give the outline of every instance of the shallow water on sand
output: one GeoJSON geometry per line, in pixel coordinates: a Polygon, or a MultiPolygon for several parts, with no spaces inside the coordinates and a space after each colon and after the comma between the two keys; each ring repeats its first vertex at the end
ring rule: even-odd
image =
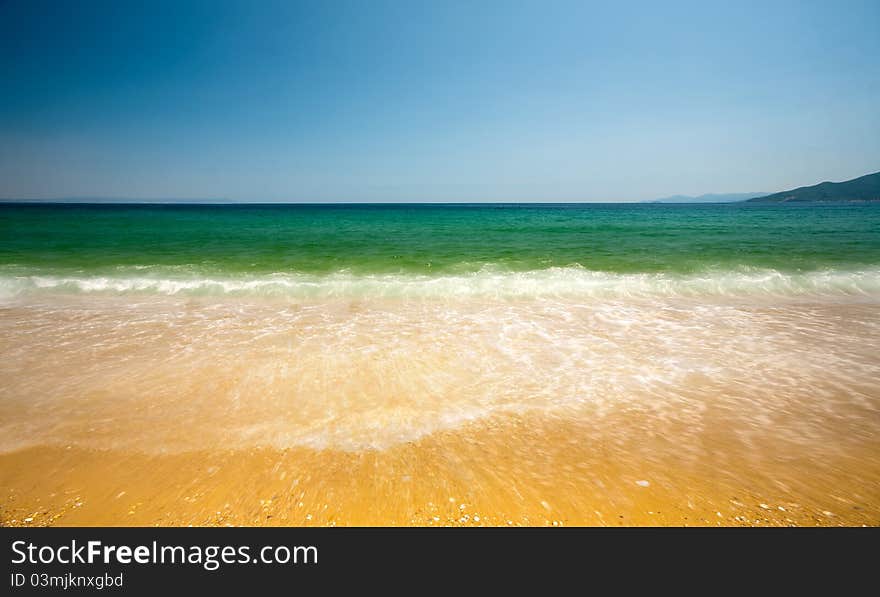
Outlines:
{"type": "Polygon", "coordinates": [[[852,440],[877,441],[880,416],[880,311],[874,300],[840,301],[645,300],[586,302],[568,300],[328,301],[294,303],[273,301],[56,297],[49,301],[4,306],[0,311],[0,377],[0,450],[10,451],[33,445],[64,445],[154,453],[223,448],[298,447],[352,451],[382,449],[499,415],[541,413],[600,426],[611,414],[638,414],[613,434],[656,433],[675,425],[676,449],[682,458],[698,458],[700,434],[709,433],[706,413],[724,413],[724,425],[748,445],[751,437],[765,435],[821,453],[834,452],[852,440]]]}

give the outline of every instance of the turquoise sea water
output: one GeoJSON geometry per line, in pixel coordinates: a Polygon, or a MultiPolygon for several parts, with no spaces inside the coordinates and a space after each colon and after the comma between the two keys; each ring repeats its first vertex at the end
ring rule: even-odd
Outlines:
{"type": "Polygon", "coordinates": [[[381,450],[443,431],[524,414],[569,420],[587,430],[607,425],[609,441],[666,435],[676,460],[703,457],[720,428],[746,445],[772,445],[821,459],[852,438],[876,439],[880,370],[880,205],[764,206],[713,205],[252,206],[166,206],[0,205],[0,434],[0,452],[45,445],[166,452],[253,447],[381,450]]]}
{"type": "Polygon", "coordinates": [[[689,289],[693,292],[717,290],[718,285],[746,290],[871,292],[880,289],[880,205],[666,205],[636,204],[340,205],[69,205],[1,204],[0,209],[0,289],[8,296],[34,291],[105,292],[321,294],[372,293],[565,292],[612,291],[638,284],[638,291],[689,289]]]}

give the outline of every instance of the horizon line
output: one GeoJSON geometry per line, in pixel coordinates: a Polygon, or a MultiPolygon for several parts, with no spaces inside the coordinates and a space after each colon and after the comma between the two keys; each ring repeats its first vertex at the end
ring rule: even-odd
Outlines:
{"type": "Polygon", "coordinates": [[[243,205],[300,205],[304,206],[337,205],[405,205],[409,206],[418,205],[530,205],[637,204],[720,204],[745,202],[747,199],[708,201],[683,200],[679,202],[666,199],[630,200],[536,200],[525,201],[519,200],[449,201],[291,201],[237,200],[185,200],[163,199],[127,200],[51,199],[22,199],[0,198],[0,204],[14,205],[160,205],[238,206],[243,205]]]}

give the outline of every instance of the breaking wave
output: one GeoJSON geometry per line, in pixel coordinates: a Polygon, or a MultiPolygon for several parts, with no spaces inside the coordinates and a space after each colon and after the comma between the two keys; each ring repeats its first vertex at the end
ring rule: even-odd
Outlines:
{"type": "Polygon", "coordinates": [[[0,273],[0,298],[8,299],[47,294],[63,294],[275,297],[297,299],[346,298],[528,298],[532,297],[603,298],[738,296],[795,297],[813,295],[843,297],[880,296],[880,267],[852,270],[831,269],[792,273],[769,269],[745,268],[733,270],[712,270],[691,274],[651,273],[619,273],[592,271],[577,266],[520,272],[500,271],[486,268],[474,273],[453,275],[389,274],[359,274],[343,271],[330,274],[278,273],[263,275],[210,275],[174,270],[167,271],[150,268],[128,268],[109,274],[53,274],[14,272],[0,273]]]}

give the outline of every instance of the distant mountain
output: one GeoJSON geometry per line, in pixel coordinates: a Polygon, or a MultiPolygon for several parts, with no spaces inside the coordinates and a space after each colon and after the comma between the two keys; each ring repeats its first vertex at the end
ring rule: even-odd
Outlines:
{"type": "Polygon", "coordinates": [[[720,203],[742,201],[751,199],[766,194],[762,192],[755,192],[751,193],[737,193],[715,194],[705,194],[698,196],[675,195],[654,200],[644,201],[644,203],[720,203]]]}
{"type": "Polygon", "coordinates": [[[840,183],[824,182],[816,185],[802,187],[765,196],[753,198],[747,201],[758,203],[813,202],[880,201],[880,171],[840,183]]]}

